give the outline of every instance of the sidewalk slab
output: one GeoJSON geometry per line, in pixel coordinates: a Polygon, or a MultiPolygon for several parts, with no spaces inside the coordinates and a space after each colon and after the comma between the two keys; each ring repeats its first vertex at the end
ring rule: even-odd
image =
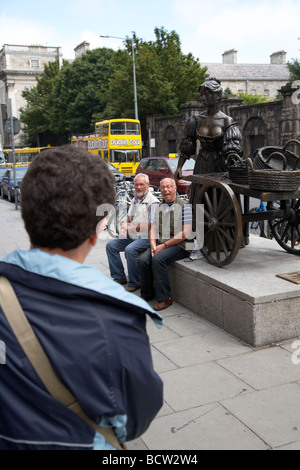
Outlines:
{"type": "Polygon", "coordinates": [[[298,451],[300,448],[300,403],[299,399],[300,387],[300,383],[292,383],[283,385],[243,396],[226,400],[222,402],[223,406],[248,427],[268,445],[273,448],[281,447],[285,445],[297,443],[298,451]]]}
{"type": "Polygon", "coordinates": [[[177,450],[268,450],[270,447],[246,426],[236,418],[221,405],[217,403],[211,404],[190,409],[174,414],[158,418],[152,424],[150,430],[143,435],[143,440],[149,449],[156,450],[168,450],[172,449],[177,450]]]}
{"type": "Polygon", "coordinates": [[[226,359],[218,360],[218,364],[220,365],[250,386],[257,390],[267,389],[288,383],[298,382],[300,378],[300,368],[293,364],[291,353],[285,350],[281,347],[273,347],[237,356],[226,359]]]}

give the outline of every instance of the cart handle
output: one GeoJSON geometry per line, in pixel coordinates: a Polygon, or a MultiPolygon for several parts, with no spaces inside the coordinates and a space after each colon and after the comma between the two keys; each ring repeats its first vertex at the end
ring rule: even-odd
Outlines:
{"type": "Polygon", "coordinates": [[[237,153],[233,152],[232,151],[229,155],[228,153],[227,160],[227,164],[229,167],[229,163],[231,160],[235,160],[234,163],[235,165],[237,162],[237,161],[242,164],[244,163],[244,161],[237,153]]]}
{"type": "MultiPolygon", "coordinates": [[[[296,168],[300,160],[300,156],[295,156],[295,162],[293,170],[294,170],[298,169],[296,168]]],[[[280,155],[280,156],[285,158],[286,157],[279,152],[273,152],[269,157],[267,161],[269,161],[272,156],[276,155],[280,155]]],[[[285,167],[284,170],[286,169],[285,167]]],[[[300,145],[300,142],[299,143],[300,145]]]]}
{"type": "Polygon", "coordinates": [[[283,148],[283,150],[287,150],[285,149],[291,144],[295,144],[299,146],[300,148],[300,141],[299,141],[295,139],[292,139],[288,141],[283,148]]]}
{"type": "Polygon", "coordinates": [[[250,167],[250,171],[253,173],[254,173],[253,160],[252,162],[251,158],[248,158],[246,161],[246,167],[250,167]]]}
{"type": "Polygon", "coordinates": [[[266,161],[268,164],[271,159],[271,158],[275,156],[275,155],[280,157],[283,161],[283,170],[286,170],[287,165],[286,162],[286,157],[282,154],[279,152],[273,152],[273,153],[269,155],[268,159],[266,161]]]}
{"type": "MultiPolygon", "coordinates": [[[[283,161],[283,170],[286,170],[286,159],[284,155],[283,155],[279,152],[273,152],[268,158],[266,161],[268,163],[271,158],[271,157],[275,155],[280,156],[283,161]]],[[[250,167],[251,173],[255,173],[255,171],[253,166],[253,162],[249,157],[246,161],[246,166],[250,167]]],[[[266,169],[267,170],[258,170],[261,171],[270,171],[266,169]]]]}

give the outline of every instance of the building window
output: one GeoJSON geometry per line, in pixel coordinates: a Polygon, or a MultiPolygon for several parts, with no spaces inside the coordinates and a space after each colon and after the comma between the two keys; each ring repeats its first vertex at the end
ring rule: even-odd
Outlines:
{"type": "Polygon", "coordinates": [[[33,68],[40,68],[40,60],[38,59],[31,59],[30,62],[30,67],[33,68]]]}
{"type": "Polygon", "coordinates": [[[264,96],[269,96],[270,94],[270,93],[269,89],[265,89],[264,92],[264,96]]]}

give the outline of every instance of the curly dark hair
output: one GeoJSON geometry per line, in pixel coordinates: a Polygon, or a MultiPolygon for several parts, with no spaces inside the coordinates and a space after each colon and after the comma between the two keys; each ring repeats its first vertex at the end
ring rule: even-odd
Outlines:
{"type": "Polygon", "coordinates": [[[101,205],[115,205],[115,192],[114,188],[115,178],[108,168],[106,163],[98,157],[72,145],[67,145],[44,151],[33,160],[22,182],[21,190],[22,194],[22,217],[31,242],[33,246],[44,248],[58,248],[67,251],[77,248],[95,232],[98,224],[106,214],[97,215],[97,208],[101,205]]]}

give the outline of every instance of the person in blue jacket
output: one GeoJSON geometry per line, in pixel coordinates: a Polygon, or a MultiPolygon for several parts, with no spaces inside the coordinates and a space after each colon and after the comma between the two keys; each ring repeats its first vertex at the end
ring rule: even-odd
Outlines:
{"type": "MultiPolygon", "coordinates": [[[[47,355],[58,377],[77,399],[89,418],[102,426],[113,428],[120,442],[133,440],[145,432],[160,409],[163,401],[163,384],[153,367],[148,336],[146,332],[146,318],[148,314],[160,328],[163,319],[147,303],[107,277],[95,268],[84,264],[85,259],[97,242],[99,233],[104,226],[107,207],[115,204],[114,179],[104,162],[82,149],[70,145],[44,151],[33,160],[22,184],[22,215],[31,245],[28,251],[16,250],[0,261],[0,275],[9,279],[27,318],[47,355]]],[[[0,306],[0,340],[6,351],[5,364],[0,364],[0,450],[108,450],[115,449],[104,438],[74,413],[51,396],[37,375],[13,333],[0,306]]]]}

